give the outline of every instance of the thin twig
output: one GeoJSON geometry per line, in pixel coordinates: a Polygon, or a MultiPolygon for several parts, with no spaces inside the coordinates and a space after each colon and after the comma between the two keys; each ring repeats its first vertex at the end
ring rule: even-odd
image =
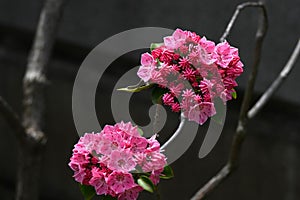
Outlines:
{"type": "Polygon", "coordinates": [[[230,33],[231,30],[237,19],[239,15],[242,10],[248,7],[259,7],[263,9],[264,9],[264,14],[266,14],[265,7],[263,3],[261,2],[244,2],[246,3],[239,4],[236,9],[234,13],[225,30],[223,34],[220,39],[220,42],[224,42],[230,33]]]}
{"type": "Polygon", "coordinates": [[[16,135],[17,139],[22,140],[20,139],[26,135],[24,127],[23,127],[18,115],[6,101],[0,96],[0,114],[1,112],[4,118],[13,130],[16,135]]]}
{"type": "Polygon", "coordinates": [[[220,40],[221,42],[225,40],[229,33],[241,10],[247,7],[257,7],[261,9],[261,15],[259,19],[258,26],[256,34],[256,43],[254,53],[254,62],[252,67],[252,71],[249,77],[247,86],[243,100],[240,113],[237,129],[233,139],[230,153],[229,158],[227,163],[220,172],[219,172],[202,187],[192,198],[194,200],[200,200],[206,197],[208,193],[212,191],[236,169],[238,164],[241,147],[246,133],[247,118],[247,114],[252,97],[259,64],[261,56],[261,52],[263,40],[265,36],[268,26],[268,21],[266,9],[264,3],[260,1],[261,2],[247,2],[239,5],[236,10],[225,31],[220,40]]]}
{"type": "Polygon", "coordinates": [[[248,117],[249,119],[254,117],[257,113],[261,111],[261,110],[271,97],[278,89],[282,84],[282,83],[287,77],[295,65],[294,65],[297,60],[298,57],[300,52],[300,38],[292,54],[287,63],[282,70],[279,75],[276,79],[271,85],[263,94],[260,98],[250,110],[248,113],[248,117]]]}
{"type": "Polygon", "coordinates": [[[191,199],[192,200],[194,200],[203,199],[206,195],[208,193],[215,189],[216,186],[220,184],[220,182],[228,176],[231,172],[230,168],[231,168],[229,164],[226,164],[215,176],[211,178],[209,182],[200,189],[191,199]]]}

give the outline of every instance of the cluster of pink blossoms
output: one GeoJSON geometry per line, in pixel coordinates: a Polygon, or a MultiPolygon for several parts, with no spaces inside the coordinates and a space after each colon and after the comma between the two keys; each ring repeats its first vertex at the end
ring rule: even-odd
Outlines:
{"type": "Polygon", "coordinates": [[[137,184],[135,179],[132,173],[138,171],[143,173],[148,172],[149,178],[153,183],[154,185],[158,184],[161,174],[166,163],[166,158],[160,151],[160,145],[154,136],[149,139],[142,137],[139,133],[138,128],[130,123],[125,123],[121,122],[113,126],[107,125],[104,128],[100,133],[86,133],[75,146],[69,165],[74,172],[74,177],[76,181],[84,185],[88,185],[93,186],[98,195],[109,195],[120,200],[137,199],[139,192],[143,190],[143,188],[137,184]]]}
{"type": "Polygon", "coordinates": [[[171,36],[165,37],[163,43],[149,53],[142,54],[141,59],[141,66],[137,74],[145,82],[158,84],[159,87],[168,88],[168,92],[165,93],[162,98],[164,104],[171,107],[174,112],[182,111],[185,117],[202,125],[208,118],[216,114],[214,103],[214,98],[220,98],[225,102],[232,99],[233,93],[235,93],[234,89],[237,85],[235,80],[243,71],[243,65],[238,54],[238,49],[231,46],[226,41],[215,45],[215,43],[190,31],[185,31],[178,29],[171,36]]]}

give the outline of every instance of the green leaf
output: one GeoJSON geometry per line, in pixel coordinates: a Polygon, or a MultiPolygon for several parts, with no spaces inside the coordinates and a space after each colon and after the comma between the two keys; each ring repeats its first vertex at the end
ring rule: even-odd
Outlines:
{"type": "Polygon", "coordinates": [[[125,88],[121,88],[117,89],[118,91],[133,92],[131,93],[138,92],[139,92],[146,89],[150,88],[155,84],[148,84],[146,85],[141,86],[134,88],[127,87],[125,88]]]}
{"type": "Polygon", "coordinates": [[[94,197],[96,193],[94,187],[90,186],[84,185],[79,184],[81,193],[83,194],[85,200],[90,200],[94,197]]]}
{"type": "Polygon", "coordinates": [[[146,176],[142,175],[137,181],[138,185],[139,185],[145,190],[152,193],[155,191],[155,187],[152,181],[146,176]]]}
{"type": "Polygon", "coordinates": [[[144,134],[142,129],[138,127],[138,131],[141,136],[143,136],[143,134],[144,134]]]}
{"type": "Polygon", "coordinates": [[[161,104],[162,102],[162,98],[163,94],[164,94],[169,91],[167,90],[169,89],[164,88],[161,88],[157,86],[153,89],[152,94],[152,103],[155,104],[161,104]]]}
{"type": "Polygon", "coordinates": [[[233,89],[232,96],[235,100],[237,97],[237,93],[233,88],[232,91],[233,89]]]}
{"type": "Polygon", "coordinates": [[[151,52],[152,51],[157,48],[163,45],[163,43],[151,43],[150,48],[151,52]]]}
{"type": "Polygon", "coordinates": [[[160,178],[165,179],[170,179],[174,177],[174,174],[172,168],[168,165],[167,164],[164,168],[163,172],[161,173],[160,178]]]}

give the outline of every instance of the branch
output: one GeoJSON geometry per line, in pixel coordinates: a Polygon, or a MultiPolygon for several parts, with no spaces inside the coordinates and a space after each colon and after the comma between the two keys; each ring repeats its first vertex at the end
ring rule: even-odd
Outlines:
{"type": "Polygon", "coordinates": [[[266,19],[267,19],[267,15],[266,10],[264,4],[265,3],[258,1],[260,2],[246,2],[238,5],[234,13],[225,30],[223,34],[220,39],[220,42],[224,42],[230,33],[231,30],[238,17],[242,10],[248,7],[258,7],[262,9],[263,9],[263,14],[266,19]]]}
{"type": "Polygon", "coordinates": [[[16,135],[16,136],[20,141],[26,135],[24,127],[23,127],[18,115],[6,101],[0,96],[0,111],[3,115],[4,119],[7,121],[10,126],[14,131],[16,135]]]}
{"type": "Polygon", "coordinates": [[[246,133],[247,118],[247,114],[252,97],[259,64],[261,56],[261,52],[263,40],[265,36],[268,26],[268,21],[267,14],[265,6],[263,2],[259,1],[260,2],[248,2],[238,5],[235,12],[228,25],[225,31],[220,40],[221,42],[225,40],[229,33],[241,10],[247,7],[257,7],[261,9],[261,17],[259,18],[257,31],[256,34],[256,43],[254,53],[254,62],[252,67],[252,71],[249,77],[247,86],[243,100],[240,113],[237,129],[233,139],[229,157],[227,163],[220,172],[219,172],[202,187],[194,196],[191,200],[200,200],[206,197],[208,193],[212,191],[236,169],[238,164],[241,147],[246,133]]]}
{"type": "Polygon", "coordinates": [[[23,122],[25,127],[28,131],[28,137],[29,137],[36,141],[41,141],[45,140],[45,136],[43,132],[42,133],[44,106],[44,88],[46,84],[46,77],[45,75],[48,63],[53,46],[57,28],[58,24],[62,11],[64,0],[46,0],[43,9],[41,13],[33,45],[28,59],[28,63],[26,72],[23,81],[23,86],[24,96],[23,103],[24,107],[23,122]]]}
{"type": "Polygon", "coordinates": [[[256,103],[250,110],[248,113],[248,118],[253,118],[257,113],[261,111],[264,106],[269,100],[271,97],[278,89],[282,84],[283,82],[287,77],[293,68],[295,63],[296,62],[300,52],[300,38],[292,54],[287,63],[282,70],[279,75],[276,79],[271,85],[260,98],[256,103]]]}
{"type": "Polygon", "coordinates": [[[215,189],[216,186],[220,184],[220,182],[228,176],[231,172],[230,168],[231,168],[229,164],[227,164],[212,178],[211,178],[209,182],[200,189],[191,199],[192,200],[196,200],[203,199],[207,194],[208,193],[215,189]]]}
{"type": "Polygon", "coordinates": [[[19,145],[19,158],[16,195],[16,200],[37,200],[39,192],[39,182],[41,165],[44,152],[44,148],[47,140],[46,136],[42,129],[44,124],[44,94],[46,83],[46,71],[48,63],[53,47],[57,29],[62,13],[65,1],[66,0],[46,0],[42,9],[39,20],[36,33],[29,57],[27,66],[23,82],[23,91],[24,95],[23,102],[24,109],[23,116],[23,123],[26,133],[25,142],[19,145]]]}

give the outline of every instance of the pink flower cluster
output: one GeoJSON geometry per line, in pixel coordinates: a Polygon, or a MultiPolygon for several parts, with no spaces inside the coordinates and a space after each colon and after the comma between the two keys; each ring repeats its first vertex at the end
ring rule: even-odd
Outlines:
{"type": "Polygon", "coordinates": [[[98,195],[109,195],[113,197],[117,197],[120,200],[137,199],[139,192],[143,190],[143,188],[137,184],[132,172],[139,170],[143,170],[142,173],[149,172],[149,178],[155,185],[159,183],[161,173],[166,163],[166,158],[160,151],[160,145],[154,136],[149,139],[142,137],[139,133],[138,128],[130,123],[125,123],[121,122],[113,126],[107,125],[104,128],[100,133],[86,133],[75,146],[69,165],[74,172],[74,179],[81,184],[93,186],[98,195]]]}
{"type": "Polygon", "coordinates": [[[151,54],[147,53],[142,54],[141,59],[141,66],[138,71],[138,76],[145,82],[154,83],[163,88],[168,88],[170,91],[165,93],[162,98],[164,104],[171,107],[174,112],[182,111],[185,117],[202,125],[208,118],[216,114],[214,103],[214,98],[220,98],[225,102],[232,99],[232,95],[235,91],[234,89],[237,85],[235,80],[243,71],[243,65],[238,54],[238,49],[229,45],[227,41],[217,44],[189,31],[185,31],[178,29],[172,35],[164,38],[164,42],[158,47],[152,50],[151,54]]]}

